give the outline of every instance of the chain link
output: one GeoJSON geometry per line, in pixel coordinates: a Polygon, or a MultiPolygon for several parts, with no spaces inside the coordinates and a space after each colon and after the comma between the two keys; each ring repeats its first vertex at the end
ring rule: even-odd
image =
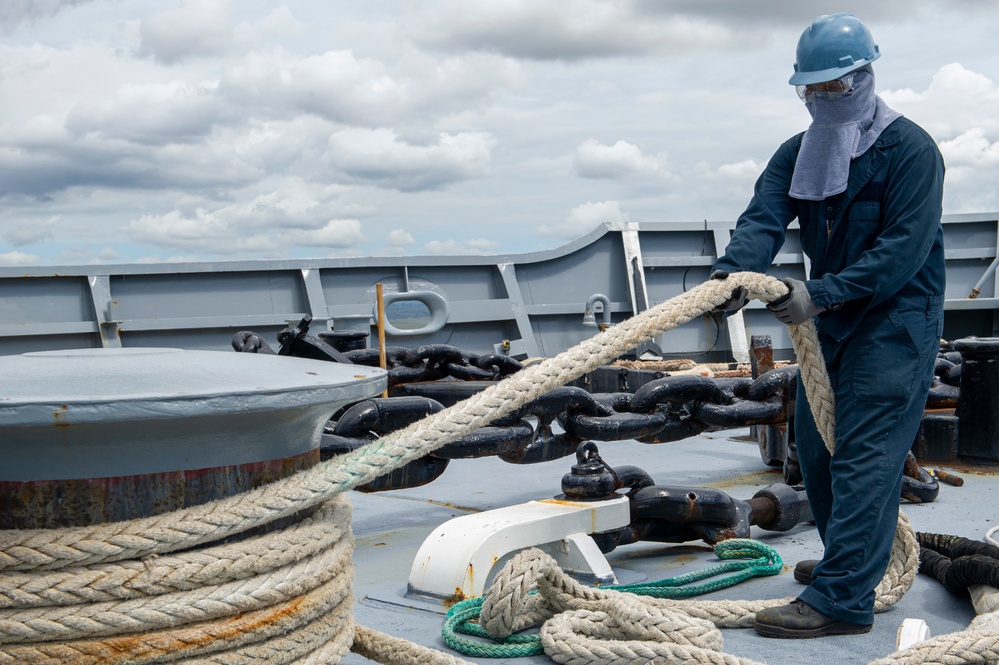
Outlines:
{"type": "MultiPolygon", "coordinates": [[[[762,373],[758,378],[736,377],[711,378],[694,374],[660,373],[633,392],[592,393],[581,387],[567,386],[557,388],[498,420],[364,486],[360,491],[379,491],[424,485],[442,475],[451,459],[469,459],[494,456],[514,464],[531,464],[572,456],[583,441],[636,441],[653,444],[682,440],[707,431],[753,426],[784,428],[793,415],[798,373],[797,365],[787,365],[762,373]]],[[[325,425],[319,450],[323,460],[349,452],[456,403],[524,367],[519,361],[501,354],[471,355],[447,344],[430,344],[414,348],[386,347],[389,397],[370,399],[341,408],[325,425]]],[[[379,367],[379,349],[340,351],[308,333],[311,317],[307,317],[278,333],[279,354],[379,367]]],[[[944,408],[956,405],[960,375],[960,353],[940,352],[927,408],[944,408]]],[[[904,479],[903,495],[911,500],[932,501],[938,488],[935,480],[916,465],[904,479]]],[[[242,331],[232,338],[235,351],[274,354],[274,350],[256,333],[242,331]]],[[[794,472],[796,457],[792,443],[788,457],[792,473],[785,467],[785,479],[790,485],[801,481],[794,472]]]]}
{"type": "MultiPolygon", "coordinates": [[[[554,389],[493,423],[447,445],[406,467],[361,488],[363,492],[421,485],[431,481],[444,472],[448,460],[496,456],[510,463],[527,464],[548,461],[572,455],[584,440],[610,441],[637,440],[648,444],[680,440],[709,430],[784,422],[796,388],[796,368],[791,366],[773,370],[756,379],[746,378],[712,379],[696,375],[666,376],[643,385],[634,393],[589,393],[583,388],[567,386],[554,389]],[[552,429],[556,422],[562,432],[552,429]]],[[[426,386],[429,394],[444,398],[450,389],[464,396],[473,382],[479,391],[491,381],[462,381],[449,369],[447,378],[433,378],[427,385],[417,382],[395,385],[409,394],[384,398],[374,398],[349,406],[325,425],[320,452],[324,459],[346,453],[444,408],[442,401],[418,393],[426,386]]],[[[438,377],[441,373],[434,368],[463,367],[468,355],[436,345],[392,354],[416,375],[438,377]]],[[[377,354],[354,352],[345,353],[353,362],[377,360],[377,354]]]]}

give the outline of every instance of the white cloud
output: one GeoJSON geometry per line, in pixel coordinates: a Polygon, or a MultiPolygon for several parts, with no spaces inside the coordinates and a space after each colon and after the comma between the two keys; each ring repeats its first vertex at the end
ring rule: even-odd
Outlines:
{"type": "Polygon", "coordinates": [[[259,20],[253,21],[243,21],[236,25],[234,32],[236,40],[253,48],[260,43],[270,41],[277,37],[292,37],[307,34],[308,26],[297,18],[286,5],[281,5],[259,20]]]}
{"type": "Polygon", "coordinates": [[[496,240],[484,238],[474,238],[465,241],[465,246],[473,253],[482,253],[484,254],[496,252],[500,245],[496,240]]]}
{"type": "Polygon", "coordinates": [[[20,224],[4,233],[2,237],[9,244],[16,247],[37,243],[53,238],[53,227],[59,222],[59,215],[44,219],[23,220],[20,224]]]}
{"type": "Polygon", "coordinates": [[[991,131],[999,131],[999,117],[995,112],[999,99],[999,88],[993,80],[982,74],[970,70],[957,63],[951,63],[941,67],[934,75],[928,87],[923,92],[908,88],[886,90],[880,94],[890,106],[917,121],[939,141],[952,139],[972,127],[979,127],[991,131]]]}
{"type": "Polygon", "coordinates": [[[461,0],[447,0],[412,35],[418,43],[446,48],[494,51],[515,57],[542,60],[573,60],[602,57],[688,51],[692,49],[725,47],[742,33],[733,32],[713,21],[674,13],[635,16],[631,3],[591,0],[561,0],[557,2],[539,2],[535,0],[494,0],[490,2],[474,3],[461,0]],[[449,18],[445,21],[439,20],[441,11],[449,18]]]}
{"type": "Polygon", "coordinates": [[[170,246],[195,248],[207,240],[220,240],[236,229],[218,214],[197,208],[191,216],[177,210],[161,215],[143,215],[129,224],[129,230],[135,240],[170,246]]]}
{"type": "Polygon", "coordinates": [[[767,163],[759,163],[754,160],[750,159],[739,162],[728,164],[723,164],[718,167],[718,174],[724,177],[729,177],[744,181],[748,179],[755,180],[762,172],[767,163]]]}
{"type": "Polygon", "coordinates": [[[264,176],[265,172],[256,166],[234,158],[231,144],[227,139],[214,137],[203,144],[176,144],[143,148],[117,140],[104,141],[99,137],[87,136],[74,141],[58,141],[20,146],[0,147],[0,198],[7,196],[48,197],[72,188],[82,188],[92,191],[107,188],[122,190],[144,189],[148,190],[175,189],[181,191],[215,191],[219,189],[245,186],[264,176]]]}
{"type": "Polygon", "coordinates": [[[384,63],[370,58],[356,58],[350,50],[329,51],[319,55],[297,57],[282,50],[252,52],[227,68],[222,83],[224,93],[240,104],[260,110],[271,109],[272,113],[295,109],[338,121],[365,123],[370,112],[377,118],[388,118],[392,111],[403,103],[401,86],[387,71],[384,63]]]}
{"type": "MultiPolygon", "coordinates": [[[[303,0],[285,4],[198,0],[151,2],[47,0],[0,1],[0,136],[0,253],[30,248],[44,262],[134,261],[161,255],[180,260],[301,256],[311,247],[362,254],[381,252],[527,252],[546,249],[589,231],[603,221],[733,219],[747,204],[758,172],[781,142],[807,125],[808,116],[786,83],[797,37],[807,22],[825,10],[817,0],[764,3],[640,0],[498,0],[489,3],[454,0],[356,2],[303,0]],[[352,219],[359,226],[326,226],[352,219]]],[[[999,17],[999,4],[976,0],[943,9],[936,0],[887,0],[864,10],[885,55],[878,63],[879,94],[936,138],[947,161],[945,213],[999,209],[997,57],[995,50],[982,49],[999,17]],[[935,25],[934,49],[926,49],[924,25],[935,25]]]]}
{"type": "Polygon", "coordinates": [[[615,223],[629,221],[627,215],[621,212],[619,201],[604,201],[600,202],[588,202],[572,209],[564,222],[557,225],[542,225],[537,233],[543,237],[552,237],[567,240],[578,238],[603,223],[615,223]]]}
{"type": "Polygon", "coordinates": [[[416,145],[400,140],[393,130],[351,128],[334,133],[329,140],[327,158],[331,164],[353,178],[376,186],[408,191],[442,188],[460,181],[483,176],[488,173],[492,149],[497,142],[488,134],[472,132],[454,134],[440,133],[436,144],[416,145]]]}
{"type": "Polygon", "coordinates": [[[939,146],[947,168],[945,180],[945,209],[951,212],[975,212],[999,210],[999,194],[995,187],[995,180],[999,172],[999,140],[990,140],[982,128],[973,128],[951,140],[941,142],[939,146]]]}
{"type": "Polygon", "coordinates": [[[3,64],[3,74],[0,78],[0,92],[5,99],[18,99],[19,103],[0,106],[0,138],[26,140],[34,138],[56,136],[62,130],[65,117],[80,105],[94,105],[113,96],[120,86],[162,83],[177,79],[176,75],[162,71],[155,63],[131,61],[123,58],[106,44],[83,42],[56,46],[44,43],[33,43],[29,45],[0,44],[0,60],[3,64]]]}
{"type": "Polygon", "coordinates": [[[189,210],[176,209],[166,213],[142,215],[129,223],[125,231],[133,241],[192,252],[200,251],[217,255],[246,255],[271,256],[278,255],[289,246],[339,248],[355,246],[367,240],[361,231],[361,222],[356,219],[330,218],[329,214],[337,208],[337,189],[325,190],[289,181],[282,190],[260,195],[248,201],[209,208],[205,204],[189,210]]]}
{"type": "Polygon", "coordinates": [[[209,136],[216,123],[224,119],[226,112],[216,94],[216,84],[212,82],[198,82],[191,84],[176,80],[164,83],[129,84],[121,86],[110,96],[86,101],[72,110],[66,118],[66,129],[76,137],[96,134],[106,140],[121,139],[139,144],[160,145],[175,142],[191,142],[209,136]]]}
{"type": "Polygon", "coordinates": [[[437,60],[419,52],[407,52],[395,72],[386,62],[371,57],[359,57],[351,50],[333,50],[303,57],[278,48],[252,51],[226,68],[221,85],[224,94],[238,104],[278,117],[284,117],[289,111],[311,113],[333,121],[363,126],[378,127],[425,114],[432,118],[451,112],[469,110],[506,88],[523,85],[524,76],[519,65],[508,59],[474,54],[437,60]]]}
{"type": "Polygon", "coordinates": [[[401,228],[390,231],[386,238],[386,241],[389,246],[400,247],[411,246],[415,244],[415,240],[412,234],[401,228]]]}
{"type": "MultiPolygon", "coordinates": [[[[702,0],[671,0],[667,3],[660,0],[632,0],[635,20],[680,14],[692,17],[697,17],[730,26],[734,29],[761,28],[773,28],[777,26],[791,26],[799,30],[819,15],[830,12],[828,3],[799,0],[770,0],[763,11],[759,5],[741,0],[713,0],[707,3],[702,0]]],[[[877,3],[866,3],[858,13],[870,26],[918,17],[920,9],[934,6],[937,0],[882,0],[877,3]]],[[[960,11],[962,3],[955,3],[952,11],[960,11]]],[[[966,5],[975,5],[972,1],[966,5]]]]}
{"type": "Polygon", "coordinates": [[[573,163],[577,174],[583,177],[592,178],[622,179],[634,176],[649,175],[659,175],[665,173],[665,155],[653,156],[644,155],[637,145],[621,140],[617,141],[613,146],[604,145],[593,139],[589,139],[576,148],[573,163]]]}
{"type": "Polygon", "coordinates": [[[224,52],[230,46],[232,35],[229,7],[231,0],[184,0],[180,9],[163,12],[141,21],[141,43],[138,51],[140,55],[152,57],[166,64],[174,64],[189,58],[208,56],[224,52]]]}
{"type": "Polygon", "coordinates": [[[0,253],[0,266],[30,266],[39,264],[41,260],[39,256],[35,254],[30,254],[18,251],[12,251],[10,252],[0,253]]]}
{"type": "Polygon", "coordinates": [[[443,241],[435,240],[425,244],[422,249],[426,254],[433,255],[472,255],[487,254],[495,252],[499,245],[495,240],[487,239],[471,239],[463,241],[451,239],[443,241]]]}
{"type": "Polygon", "coordinates": [[[940,148],[951,171],[963,167],[989,169],[999,166],[999,141],[990,141],[982,128],[973,128],[951,140],[940,143],[940,148]]]}
{"type": "Polygon", "coordinates": [[[183,256],[179,255],[173,255],[165,257],[151,256],[142,257],[134,261],[135,263],[144,264],[148,264],[171,263],[175,264],[180,263],[191,263],[201,261],[204,257],[196,255],[183,256]]]}
{"type": "Polygon", "coordinates": [[[104,247],[97,255],[97,261],[103,263],[119,260],[120,257],[117,251],[110,247],[104,247]]]}
{"type": "Polygon", "coordinates": [[[377,254],[397,256],[405,255],[408,247],[414,246],[416,242],[412,234],[402,228],[398,228],[390,231],[385,238],[385,245],[375,250],[377,254]]]}
{"type": "Polygon", "coordinates": [[[7,30],[12,29],[22,22],[37,20],[54,15],[67,8],[77,5],[82,5],[94,0],[4,0],[0,5],[0,29],[7,30]]]}
{"type": "Polygon", "coordinates": [[[284,237],[294,245],[305,247],[343,248],[358,246],[366,240],[361,231],[361,222],[356,219],[336,219],[328,222],[319,229],[294,229],[287,232],[284,237]]]}
{"type": "Polygon", "coordinates": [[[946,168],[944,195],[945,212],[981,212],[999,209],[999,194],[994,185],[999,175],[999,119],[995,111],[999,102],[999,86],[990,78],[956,63],[948,63],[936,71],[925,91],[908,88],[886,91],[883,95],[887,103],[924,127],[937,142],[943,156],[946,168]]]}

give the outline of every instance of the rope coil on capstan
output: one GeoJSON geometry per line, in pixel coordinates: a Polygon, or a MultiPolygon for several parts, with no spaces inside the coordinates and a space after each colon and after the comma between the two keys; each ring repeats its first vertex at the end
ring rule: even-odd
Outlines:
{"type": "MultiPolygon", "coordinates": [[[[733,273],[728,280],[710,280],[558,355],[520,371],[463,402],[355,451],[255,490],[207,504],[152,517],[87,527],[0,532],[0,660],[0,664],[221,663],[337,663],[349,649],[383,663],[462,663],[466,661],[355,625],[352,616],[349,504],[341,494],[401,466],[483,426],[662,333],[704,314],[728,299],[734,286],[745,285],[751,296],[768,302],[786,293],[786,285],[774,278],[752,273],[733,273]],[[215,543],[295,514],[306,542],[285,557],[278,556],[286,531],[244,541],[258,550],[245,554],[221,550],[215,543]],[[307,559],[321,555],[338,572],[328,580],[312,573],[307,559]],[[316,543],[310,520],[316,520],[338,536],[316,543]],[[310,508],[322,506],[314,517],[303,517],[310,508]]],[[[749,626],[756,611],[775,601],[744,602],[729,618],[716,619],[696,601],[682,601],[693,627],[665,633],[709,633],[715,626],[749,626]]],[[[906,571],[888,585],[897,599],[915,574],[914,555],[894,555],[908,540],[897,533],[891,571],[906,571]]],[[[619,624],[636,626],[643,638],[663,634],[662,624],[644,622],[636,605],[634,616],[613,607],[599,608],[619,624]]],[[[799,349],[795,338],[796,352],[824,372],[817,344],[799,349]]],[[[749,663],[717,652],[711,662],[749,663]]],[[[813,408],[835,410],[809,393],[813,408]]],[[[814,330],[807,324],[797,329],[814,341],[814,330]]],[[[807,387],[812,371],[802,368],[807,387]]],[[[569,630],[581,619],[571,616],[569,630]]],[[[908,526],[900,517],[899,533],[908,526]]]]}

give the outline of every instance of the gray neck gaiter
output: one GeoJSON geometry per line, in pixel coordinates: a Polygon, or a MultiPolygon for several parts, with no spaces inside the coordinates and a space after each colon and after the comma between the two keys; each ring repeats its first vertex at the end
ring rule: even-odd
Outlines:
{"type": "Polygon", "coordinates": [[[805,105],[814,120],[805,133],[796,162],[789,193],[793,198],[818,201],[845,191],[848,181],[850,161],[868,151],[885,128],[902,115],[887,106],[874,92],[874,77],[870,67],[856,71],[852,91],[839,98],[830,100],[816,97],[805,105]]]}

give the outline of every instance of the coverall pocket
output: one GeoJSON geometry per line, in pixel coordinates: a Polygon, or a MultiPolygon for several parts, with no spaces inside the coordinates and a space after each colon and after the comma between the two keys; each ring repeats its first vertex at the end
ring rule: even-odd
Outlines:
{"type": "Polygon", "coordinates": [[[919,352],[926,334],[927,318],[925,311],[901,310],[876,311],[868,315],[864,328],[852,342],[863,345],[857,357],[857,365],[854,369],[854,392],[860,399],[883,404],[903,403],[908,401],[917,383],[921,383],[919,352]]]}

